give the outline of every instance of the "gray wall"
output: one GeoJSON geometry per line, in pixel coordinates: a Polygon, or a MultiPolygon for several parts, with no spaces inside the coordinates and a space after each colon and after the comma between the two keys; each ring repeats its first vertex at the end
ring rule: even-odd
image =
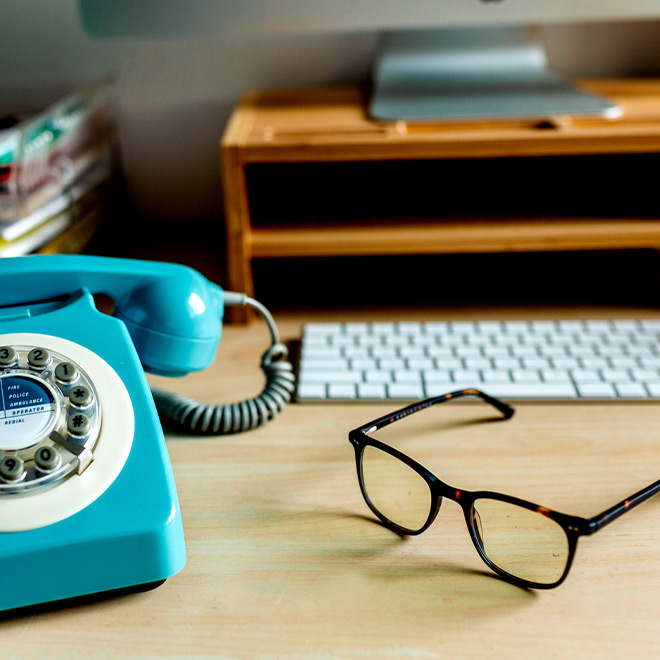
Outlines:
{"type": "MultiPolygon", "coordinates": [[[[197,37],[151,38],[93,38],[82,29],[76,0],[0,0],[0,88],[2,92],[2,109],[18,106],[27,94],[38,102],[50,100],[54,89],[82,84],[110,71],[119,75],[120,131],[123,159],[131,201],[146,223],[203,222],[221,216],[218,144],[231,109],[244,91],[256,88],[360,82],[367,81],[377,40],[376,34],[364,33],[289,35],[205,34],[197,37]]],[[[634,24],[547,28],[543,33],[551,63],[560,71],[571,76],[660,75],[660,21],[634,24]]]]}

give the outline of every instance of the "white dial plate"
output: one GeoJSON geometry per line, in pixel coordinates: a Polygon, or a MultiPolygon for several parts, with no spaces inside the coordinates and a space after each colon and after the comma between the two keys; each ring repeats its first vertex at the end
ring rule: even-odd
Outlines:
{"type": "MultiPolygon", "coordinates": [[[[134,413],[130,397],[122,381],[108,363],[85,347],[64,339],[43,334],[27,333],[0,334],[0,345],[19,346],[29,345],[38,346],[67,357],[74,363],[80,365],[94,385],[103,413],[102,427],[94,449],[92,462],[82,474],[74,474],[62,482],[47,488],[37,488],[25,494],[0,494],[0,532],[20,531],[42,527],[66,519],[88,506],[106,491],[120,473],[129,455],[134,435],[134,413]]],[[[17,441],[3,440],[4,444],[17,441]]]]}

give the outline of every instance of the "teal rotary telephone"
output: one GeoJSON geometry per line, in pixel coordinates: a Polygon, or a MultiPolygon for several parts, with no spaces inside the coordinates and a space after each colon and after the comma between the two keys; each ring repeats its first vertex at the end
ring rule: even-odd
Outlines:
{"type": "Polygon", "coordinates": [[[0,260],[0,562],[4,567],[0,611],[99,592],[156,585],[178,572],[185,564],[185,549],[178,501],[158,412],[191,433],[219,434],[246,430],[272,419],[292,396],[293,374],[273,321],[265,308],[243,295],[223,291],[192,269],[172,264],[80,256],[31,256],[0,260]],[[215,357],[225,305],[252,305],[266,316],[273,343],[261,360],[267,383],[262,393],[249,401],[225,406],[206,405],[175,395],[150,390],[144,372],[177,377],[209,366],[215,357]],[[98,311],[93,295],[106,294],[116,303],[111,316],[98,311]]]}

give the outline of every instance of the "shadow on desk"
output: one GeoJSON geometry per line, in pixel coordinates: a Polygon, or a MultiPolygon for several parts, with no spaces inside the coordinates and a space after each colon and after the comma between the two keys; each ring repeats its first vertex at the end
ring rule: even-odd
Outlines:
{"type": "Polygon", "coordinates": [[[71,611],[76,609],[101,603],[121,600],[130,596],[151,591],[164,584],[165,580],[156,582],[111,590],[104,592],[90,594],[17,608],[0,612],[0,627],[3,622],[23,618],[30,618],[36,615],[66,611],[71,611]]]}
{"type": "MultiPolygon", "coordinates": [[[[388,593],[393,599],[414,593],[426,600],[426,606],[432,610],[435,601],[439,600],[443,606],[453,599],[472,602],[476,612],[482,610],[489,615],[494,605],[501,607],[523,606],[534,602],[540,595],[534,591],[516,586],[487,571],[470,565],[479,561],[465,529],[459,529],[459,543],[445,538],[445,531],[439,528],[425,540],[397,535],[370,516],[329,508],[285,513],[286,529],[293,533],[290,539],[293,556],[288,558],[297,564],[298,570],[313,570],[322,565],[324,574],[333,576],[342,583],[354,568],[359,570],[352,578],[374,584],[376,592],[388,593]],[[449,555],[455,555],[456,545],[466,554],[453,561],[442,558],[449,545],[449,555]],[[315,530],[314,536],[305,536],[305,530],[315,530]],[[336,532],[339,525],[343,532],[336,532]]],[[[278,507],[272,502],[261,501],[256,507],[278,507]]],[[[447,528],[450,535],[453,531],[451,523],[447,528]]],[[[462,518],[458,525],[464,527],[462,518]]],[[[455,518],[447,514],[446,519],[455,518]]]]}
{"type": "MultiPolygon", "coordinates": [[[[531,589],[511,584],[490,571],[467,568],[448,563],[433,561],[432,563],[422,562],[401,568],[378,571],[374,575],[385,580],[393,580],[413,578],[432,579],[442,579],[443,577],[465,575],[491,579],[503,584],[508,588],[513,586],[517,590],[524,592],[531,597],[538,597],[537,592],[531,589]]],[[[373,524],[387,530],[403,543],[410,541],[409,536],[397,534],[394,530],[390,530],[378,520],[370,517],[357,514],[342,514],[346,518],[353,518],[373,524]]],[[[369,550],[355,553],[355,558],[368,558],[386,552],[392,546],[383,546],[379,551],[369,550]]]]}

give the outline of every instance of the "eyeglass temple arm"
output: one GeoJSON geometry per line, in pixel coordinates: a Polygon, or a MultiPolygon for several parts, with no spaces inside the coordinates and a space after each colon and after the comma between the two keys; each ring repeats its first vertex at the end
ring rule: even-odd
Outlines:
{"type": "Polygon", "coordinates": [[[396,421],[404,417],[432,406],[449,400],[466,396],[477,396],[494,407],[502,413],[504,419],[508,419],[512,417],[514,413],[514,409],[507,404],[477,389],[465,389],[444,394],[437,397],[432,397],[398,410],[386,416],[377,419],[361,427],[360,430],[364,432],[368,430],[376,430],[396,421]]]}
{"type": "Polygon", "coordinates": [[[660,492],[660,480],[659,480],[634,494],[598,515],[589,520],[590,533],[594,533],[631,509],[660,492]]]}

